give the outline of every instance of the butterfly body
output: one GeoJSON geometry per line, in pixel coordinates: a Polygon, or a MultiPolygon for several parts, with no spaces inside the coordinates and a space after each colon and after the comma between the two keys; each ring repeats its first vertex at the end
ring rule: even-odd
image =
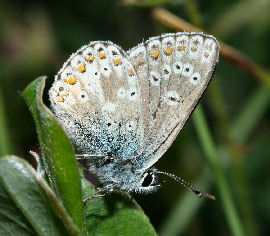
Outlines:
{"type": "Polygon", "coordinates": [[[150,192],[156,190],[160,186],[157,180],[157,176],[154,173],[156,168],[151,168],[145,172],[139,171],[139,168],[136,167],[136,160],[131,161],[129,160],[126,161],[120,160],[116,158],[111,158],[106,160],[102,163],[97,165],[98,162],[88,161],[88,169],[92,174],[96,175],[101,183],[105,186],[112,186],[111,190],[116,189],[128,192],[150,192]]]}
{"type": "Polygon", "coordinates": [[[153,166],[169,147],[185,123],[198,101],[210,80],[218,59],[219,46],[214,37],[199,33],[176,33],[174,34],[166,34],[152,38],[127,52],[110,42],[97,41],[83,47],[69,58],[55,78],[55,82],[49,92],[53,112],[71,140],[77,149],[87,157],[89,171],[96,175],[104,186],[110,186],[110,190],[117,189],[127,191],[150,192],[159,187],[156,175],[157,171],[153,166]]]}

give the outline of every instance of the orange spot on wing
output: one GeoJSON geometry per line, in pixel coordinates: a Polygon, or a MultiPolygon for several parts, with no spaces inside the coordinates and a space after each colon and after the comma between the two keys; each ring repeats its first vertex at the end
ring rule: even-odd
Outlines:
{"type": "Polygon", "coordinates": [[[186,47],[187,46],[182,45],[180,46],[178,46],[178,48],[180,51],[184,51],[186,47]]]}
{"type": "Polygon", "coordinates": [[[129,75],[133,75],[133,68],[128,68],[128,73],[129,75]]]}
{"type": "Polygon", "coordinates": [[[69,92],[66,92],[61,95],[63,96],[69,96],[69,92]]]}
{"type": "Polygon", "coordinates": [[[74,76],[71,77],[62,79],[65,81],[63,82],[66,82],[72,85],[76,84],[77,80],[78,79],[74,76]]]}
{"type": "Polygon", "coordinates": [[[86,56],[85,58],[88,62],[92,63],[94,61],[95,57],[93,56],[86,56]]]}
{"type": "Polygon", "coordinates": [[[122,62],[120,58],[113,58],[113,62],[115,66],[117,66],[121,64],[122,64],[122,62]]]}
{"type": "Polygon", "coordinates": [[[64,98],[62,97],[57,97],[57,101],[60,102],[64,102],[64,98]]]}
{"type": "Polygon", "coordinates": [[[154,49],[150,51],[150,55],[153,59],[157,59],[159,57],[160,53],[161,52],[157,49],[154,49]]]}
{"type": "Polygon", "coordinates": [[[168,46],[164,51],[165,54],[167,55],[171,55],[173,51],[173,48],[170,46],[168,46]]]}
{"type": "Polygon", "coordinates": [[[77,68],[76,66],[76,70],[82,73],[85,72],[85,63],[80,64],[77,68]]]}
{"type": "Polygon", "coordinates": [[[100,53],[98,53],[98,57],[101,59],[107,58],[106,57],[106,53],[102,52],[100,53]]]}
{"type": "Polygon", "coordinates": [[[194,52],[197,51],[197,47],[194,46],[190,49],[194,52]]]}
{"type": "Polygon", "coordinates": [[[135,66],[138,66],[144,63],[146,61],[142,58],[139,59],[139,60],[135,62],[135,66]]]}

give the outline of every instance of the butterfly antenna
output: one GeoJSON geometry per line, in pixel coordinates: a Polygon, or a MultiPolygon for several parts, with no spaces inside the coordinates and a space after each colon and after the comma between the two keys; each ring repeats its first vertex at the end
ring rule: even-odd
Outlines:
{"type": "Polygon", "coordinates": [[[179,177],[174,175],[174,174],[169,173],[161,171],[154,171],[159,174],[163,174],[168,176],[170,177],[179,183],[187,189],[194,193],[195,194],[200,198],[205,197],[212,200],[215,200],[215,196],[212,195],[206,192],[202,191],[196,187],[195,187],[186,181],[179,177]]]}

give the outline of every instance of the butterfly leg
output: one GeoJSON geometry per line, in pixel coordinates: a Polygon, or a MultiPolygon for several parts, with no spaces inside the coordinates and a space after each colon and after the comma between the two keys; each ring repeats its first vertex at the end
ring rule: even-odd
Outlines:
{"type": "Polygon", "coordinates": [[[97,158],[101,158],[105,156],[103,155],[98,155],[90,154],[84,153],[86,154],[75,154],[77,160],[84,160],[84,159],[88,160],[91,159],[89,160],[93,159],[95,160],[97,158]]]}
{"type": "Polygon", "coordinates": [[[37,153],[33,151],[29,151],[30,154],[34,157],[37,164],[37,173],[39,177],[43,178],[45,174],[44,166],[42,158],[42,156],[37,153]]]}
{"type": "Polygon", "coordinates": [[[111,193],[112,192],[113,192],[115,184],[109,184],[101,188],[97,188],[97,191],[95,193],[83,200],[84,205],[86,205],[87,201],[92,199],[105,196],[111,193]]]}
{"type": "Polygon", "coordinates": [[[111,162],[115,159],[115,157],[109,156],[100,155],[84,154],[77,154],[75,155],[77,160],[85,160],[89,161],[93,163],[95,163],[96,167],[99,168],[102,166],[111,162]]]}
{"type": "Polygon", "coordinates": [[[107,164],[111,163],[114,159],[114,158],[109,156],[105,156],[103,159],[98,162],[96,166],[98,167],[96,168],[99,168],[106,164],[107,164]]]}

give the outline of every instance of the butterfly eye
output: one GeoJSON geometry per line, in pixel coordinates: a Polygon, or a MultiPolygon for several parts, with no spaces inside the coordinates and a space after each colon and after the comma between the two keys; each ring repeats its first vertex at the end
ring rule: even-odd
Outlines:
{"type": "Polygon", "coordinates": [[[153,174],[151,173],[145,173],[147,174],[143,176],[142,188],[143,187],[148,187],[153,183],[154,177],[153,179],[153,174]]]}
{"type": "Polygon", "coordinates": [[[156,174],[150,170],[149,170],[145,173],[144,173],[140,181],[140,184],[139,191],[150,192],[155,190],[160,187],[160,185],[157,178],[156,174]]]}

